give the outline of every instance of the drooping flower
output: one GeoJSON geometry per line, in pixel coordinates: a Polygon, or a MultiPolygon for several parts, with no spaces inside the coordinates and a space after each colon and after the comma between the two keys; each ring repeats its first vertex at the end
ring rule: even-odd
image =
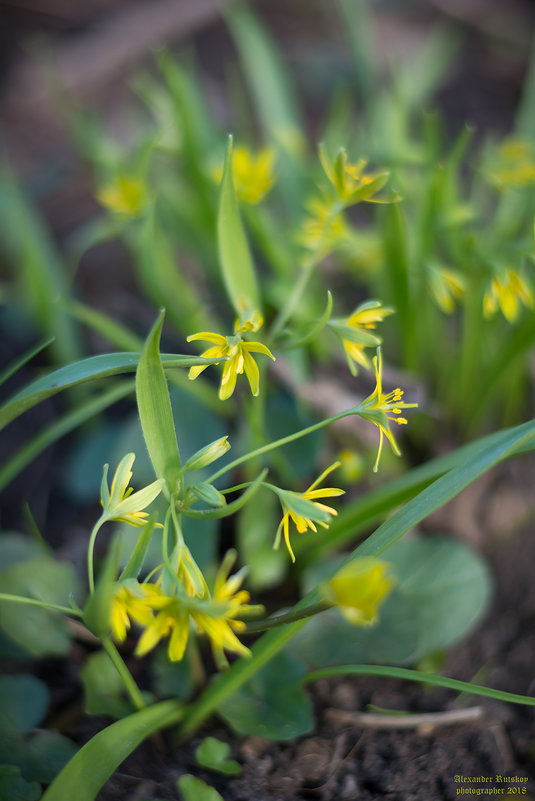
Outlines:
{"type": "Polygon", "coordinates": [[[128,486],[132,476],[131,468],[135,459],[135,453],[129,453],[123,457],[117,468],[112,481],[111,488],[108,488],[107,476],[108,472],[108,465],[105,465],[101,484],[101,503],[103,507],[102,520],[114,520],[127,523],[137,527],[144,526],[149,516],[148,512],[143,511],[162,491],[164,484],[164,479],[159,479],[137,492],[133,492],[133,488],[128,486]]]}
{"type": "Polygon", "coordinates": [[[521,275],[511,268],[507,268],[502,274],[494,276],[484,295],[483,306],[484,315],[488,318],[492,317],[500,308],[507,321],[512,324],[518,319],[521,305],[530,308],[534,308],[534,297],[532,289],[521,275]]]}
{"type": "Polygon", "coordinates": [[[349,368],[353,375],[357,375],[357,363],[366,369],[371,369],[372,364],[364,349],[368,347],[376,347],[381,344],[381,337],[371,333],[384,318],[393,313],[393,309],[382,305],[380,301],[370,300],[359,305],[347,319],[338,319],[330,321],[329,325],[337,334],[341,338],[349,368]]]}
{"type": "Polygon", "coordinates": [[[293,562],[295,562],[295,557],[290,540],[290,518],[294,524],[299,534],[305,533],[309,529],[317,533],[316,523],[325,529],[329,528],[330,516],[337,516],[337,511],[333,508],[316,500],[319,499],[339,496],[345,493],[343,489],[323,487],[319,489],[315,488],[334,470],[339,466],[341,462],[335,462],[320,475],[307,490],[302,493],[298,493],[286,490],[277,490],[284,514],[277,530],[274,547],[279,548],[282,533],[287,548],[293,562]]]}
{"type": "Polygon", "coordinates": [[[160,598],[154,598],[150,601],[157,613],[146,627],[138,642],[135,653],[139,656],[143,656],[155,647],[161,639],[169,636],[168,654],[171,661],[180,661],[183,657],[189,637],[190,625],[190,619],[188,606],[184,604],[182,600],[177,597],[167,597],[162,594],[160,598]]]}
{"type": "MultiPolygon", "coordinates": [[[[248,330],[247,321],[243,322],[241,317],[235,323],[236,334],[228,337],[212,332],[201,332],[191,335],[187,338],[188,342],[199,340],[206,341],[213,343],[214,347],[209,348],[201,354],[201,358],[217,358],[226,359],[223,369],[219,393],[219,399],[226,400],[233,394],[236,384],[237,376],[245,372],[253,396],[257,396],[259,392],[259,369],[251,354],[252,353],[261,353],[275,360],[274,356],[266,346],[259,342],[250,342],[242,339],[241,332],[248,330]]],[[[190,367],[189,378],[193,381],[208,365],[190,367]]],[[[250,325],[257,325],[259,320],[255,319],[250,325]]]]}
{"type": "Polygon", "coordinates": [[[378,618],[378,608],[390,591],[394,583],[393,579],[386,575],[389,565],[373,557],[355,558],[344,566],[329,580],[321,586],[321,591],[326,600],[338,606],[343,616],[351,623],[355,625],[366,626],[374,624],[378,618]]]}
{"type": "Polygon", "coordinates": [[[407,403],[402,401],[403,391],[398,388],[384,395],[382,387],[382,374],[383,366],[381,349],[377,348],[377,355],[372,359],[376,378],[376,386],[372,394],[363,401],[358,408],[358,412],[361,416],[377,425],[380,431],[380,438],[377,456],[373,471],[377,472],[379,462],[382,450],[384,436],[388,439],[395,454],[400,456],[400,451],[390,427],[390,420],[399,424],[407,424],[406,418],[399,416],[403,409],[418,407],[418,403],[407,403]]]}
{"type": "Polygon", "coordinates": [[[192,616],[197,625],[199,632],[205,632],[210,639],[215,661],[220,669],[228,664],[224,650],[243,656],[250,656],[250,651],[238,638],[235,634],[245,630],[246,624],[239,618],[260,612],[264,609],[260,605],[248,605],[250,596],[247,591],[240,589],[247,570],[243,568],[229,578],[229,573],[236,559],[236,551],[230,550],[225,556],[216,576],[212,602],[204,605],[198,605],[192,612],[192,616]]]}
{"type": "Polygon", "coordinates": [[[123,642],[131,626],[131,619],[145,626],[150,624],[153,618],[152,606],[148,605],[148,599],[158,596],[158,589],[152,584],[140,584],[134,580],[127,580],[117,585],[111,608],[111,627],[113,635],[118,642],[123,642]]]}
{"type": "Polygon", "coordinates": [[[298,243],[321,258],[351,242],[352,235],[342,212],[334,208],[332,199],[312,198],[306,204],[307,214],[296,237],[298,243]]]}
{"type": "MultiPolygon", "coordinates": [[[[237,200],[254,205],[258,204],[273,186],[275,178],[274,172],[275,158],[275,152],[270,148],[264,148],[256,153],[245,147],[235,147],[233,153],[233,177],[237,200]]],[[[223,174],[223,167],[221,166],[212,172],[215,179],[220,182],[223,174]]]]}

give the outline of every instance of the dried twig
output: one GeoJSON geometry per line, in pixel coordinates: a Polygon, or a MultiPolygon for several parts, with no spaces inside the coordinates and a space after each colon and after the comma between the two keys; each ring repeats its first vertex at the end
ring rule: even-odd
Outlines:
{"type": "Polygon", "coordinates": [[[485,713],[482,707],[477,706],[464,709],[450,710],[440,712],[397,715],[351,712],[345,710],[331,709],[326,711],[326,716],[334,723],[358,727],[378,729],[407,729],[416,728],[426,732],[439,727],[472,722],[482,719],[485,713]]]}

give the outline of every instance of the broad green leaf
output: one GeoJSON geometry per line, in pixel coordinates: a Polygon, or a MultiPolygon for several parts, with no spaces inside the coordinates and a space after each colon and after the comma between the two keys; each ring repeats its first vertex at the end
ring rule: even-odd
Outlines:
{"type": "MultiPolygon", "coordinates": [[[[94,380],[124,373],[135,372],[140,358],[140,353],[118,353],[102,354],[78,361],[61,368],[34,382],[18,393],[0,408],[0,430],[15,418],[42,401],[70,387],[94,380]]],[[[188,367],[201,364],[214,363],[214,359],[207,360],[202,358],[169,354],[163,354],[161,358],[166,368],[177,367],[188,367]]]]}
{"type": "Polygon", "coordinates": [[[232,136],[229,136],[220,193],[217,227],[220,265],[225,286],[230,300],[237,314],[256,309],[261,310],[260,298],[249,247],[239,212],[234,186],[232,166],[232,136]]]}
{"type": "Polygon", "coordinates": [[[260,670],[243,686],[218,706],[218,712],[235,731],[250,736],[258,736],[276,740],[289,740],[307,733],[312,730],[314,724],[310,698],[302,691],[301,684],[304,671],[303,665],[296,657],[285,654],[279,654],[260,670]]]}
{"type": "Polygon", "coordinates": [[[10,764],[19,768],[24,780],[50,783],[77,751],[77,747],[73,741],[57,732],[53,731],[41,731],[31,736],[23,737],[22,735],[11,732],[8,737],[6,733],[0,734],[0,763],[10,764]]]}
{"type": "Polygon", "coordinates": [[[0,801],[37,801],[41,795],[41,790],[40,785],[34,782],[30,783],[26,782],[21,776],[20,768],[12,765],[0,765],[0,801]]]}
{"type": "Polygon", "coordinates": [[[177,787],[182,797],[183,801],[224,801],[221,795],[213,788],[197,777],[188,774],[180,777],[177,782],[177,787]]]}
{"type": "Polygon", "coordinates": [[[26,733],[39,725],[45,717],[49,703],[49,692],[45,684],[34,676],[22,674],[23,675],[6,675],[0,676],[0,730],[4,732],[13,732],[26,733]]]}
{"type": "Polygon", "coordinates": [[[89,655],[80,672],[80,677],[84,688],[85,710],[90,715],[104,715],[119,718],[123,717],[132,711],[132,705],[123,697],[124,687],[121,677],[105,651],[101,650],[89,655]]]}
{"type": "Polygon", "coordinates": [[[135,713],[114,723],[94,736],[69,762],[43,795],[42,801],[65,801],[72,798],[78,801],[94,801],[101,788],[128,755],[133,752],[138,745],[156,731],[177,723],[183,715],[182,707],[176,700],[162,702],[135,713]]]}
{"type": "Polygon", "coordinates": [[[165,312],[162,310],[148,337],[140,358],[136,376],[136,392],[139,416],[147,449],[157,478],[165,478],[168,493],[172,495],[177,491],[181,464],[170,399],[159,349],[159,345],[165,312]]]}
{"type": "Polygon", "coordinates": [[[199,765],[214,771],[229,775],[238,775],[243,771],[240,765],[237,761],[228,758],[231,752],[230,745],[213,737],[205,737],[195,751],[195,757],[199,765]]]}
{"type": "MultiPolygon", "coordinates": [[[[183,700],[189,699],[194,691],[194,679],[192,667],[193,661],[186,649],[185,658],[178,662],[170,662],[166,647],[161,647],[156,649],[150,664],[153,690],[159,698],[175,698],[183,700]]],[[[189,643],[188,647],[196,647],[196,643],[189,643]]]]}
{"type": "MultiPolygon", "coordinates": [[[[3,601],[0,605],[0,626],[7,635],[29,653],[37,657],[52,655],[65,655],[70,647],[71,637],[62,615],[39,607],[3,601]]],[[[71,564],[57,561],[47,556],[42,555],[15,563],[0,572],[0,582],[3,592],[48,602],[66,605],[70,594],[78,595],[79,583],[71,564]]]]}
{"type": "MultiPolygon", "coordinates": [[[[358,627],[350,624],[335,610],[316,616],[299,632],[290,645],[291,651],[314,667],[352,663],[413,663],[435,650],[449,647],[471,629],[486,610],[490,594],[490,579],[487,567],[478,554],[450,537],[416,538],[399,541],[383,555],[389,566],[389,573],[395,577],[394,589],[380,608],[378,623],[371,627],[358,627]]],[[[332,561],[312,568],[307,577],[307,584],[314,586],[325,576],[333,572],[332,561]]]]}

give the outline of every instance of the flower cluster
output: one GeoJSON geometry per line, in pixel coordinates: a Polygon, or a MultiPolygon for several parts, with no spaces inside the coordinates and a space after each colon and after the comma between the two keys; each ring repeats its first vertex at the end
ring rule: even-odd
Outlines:
{"type": "Polygon", "coordinates": [[[164,590],[162,578],[155,584],[128,580],[118,583],[112,604],[111,621],[113,635],[118,642],[124,641],[133,620],[144,628],[136,648],[136,654],[141,656],[149,652],[164,638],[169,637],[168,652],[171,661],[182,660],[187,645],[191,626],[195,626],[198,633],[208,634],[217,665],[222,668],[227,664],[225,650],[245,657],[250,654],[249,649],[236,637],[236,632],[244,632],[245,626],[242,617],[262,611],[262,607],[249,605],[249,593],[241,588],[245,573],[244,569],[229,577],[236,555],[233,551],[227,553],[216,576],[213,594],[209,590],[203,576],[186,546],[182,546],[180,562],[172,583],[173,590],[164,590]]]}

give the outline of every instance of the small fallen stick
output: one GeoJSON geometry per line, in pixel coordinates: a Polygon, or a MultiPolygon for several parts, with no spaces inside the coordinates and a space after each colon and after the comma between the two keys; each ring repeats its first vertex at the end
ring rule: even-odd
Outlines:
{"type": "Polygon", "coordinates": [[[445,711],[441,712],[394,715],[370,713],[350,712],[345,710],[331,709],[326,710],[326,715],[329,720],[338,724],[377,729],[408,729],[417,728],[423,731],[430,731],[438,727],[472,722],[482,719],[485,713],[482,707],[477,706],[464,709],[445,711]]]}

